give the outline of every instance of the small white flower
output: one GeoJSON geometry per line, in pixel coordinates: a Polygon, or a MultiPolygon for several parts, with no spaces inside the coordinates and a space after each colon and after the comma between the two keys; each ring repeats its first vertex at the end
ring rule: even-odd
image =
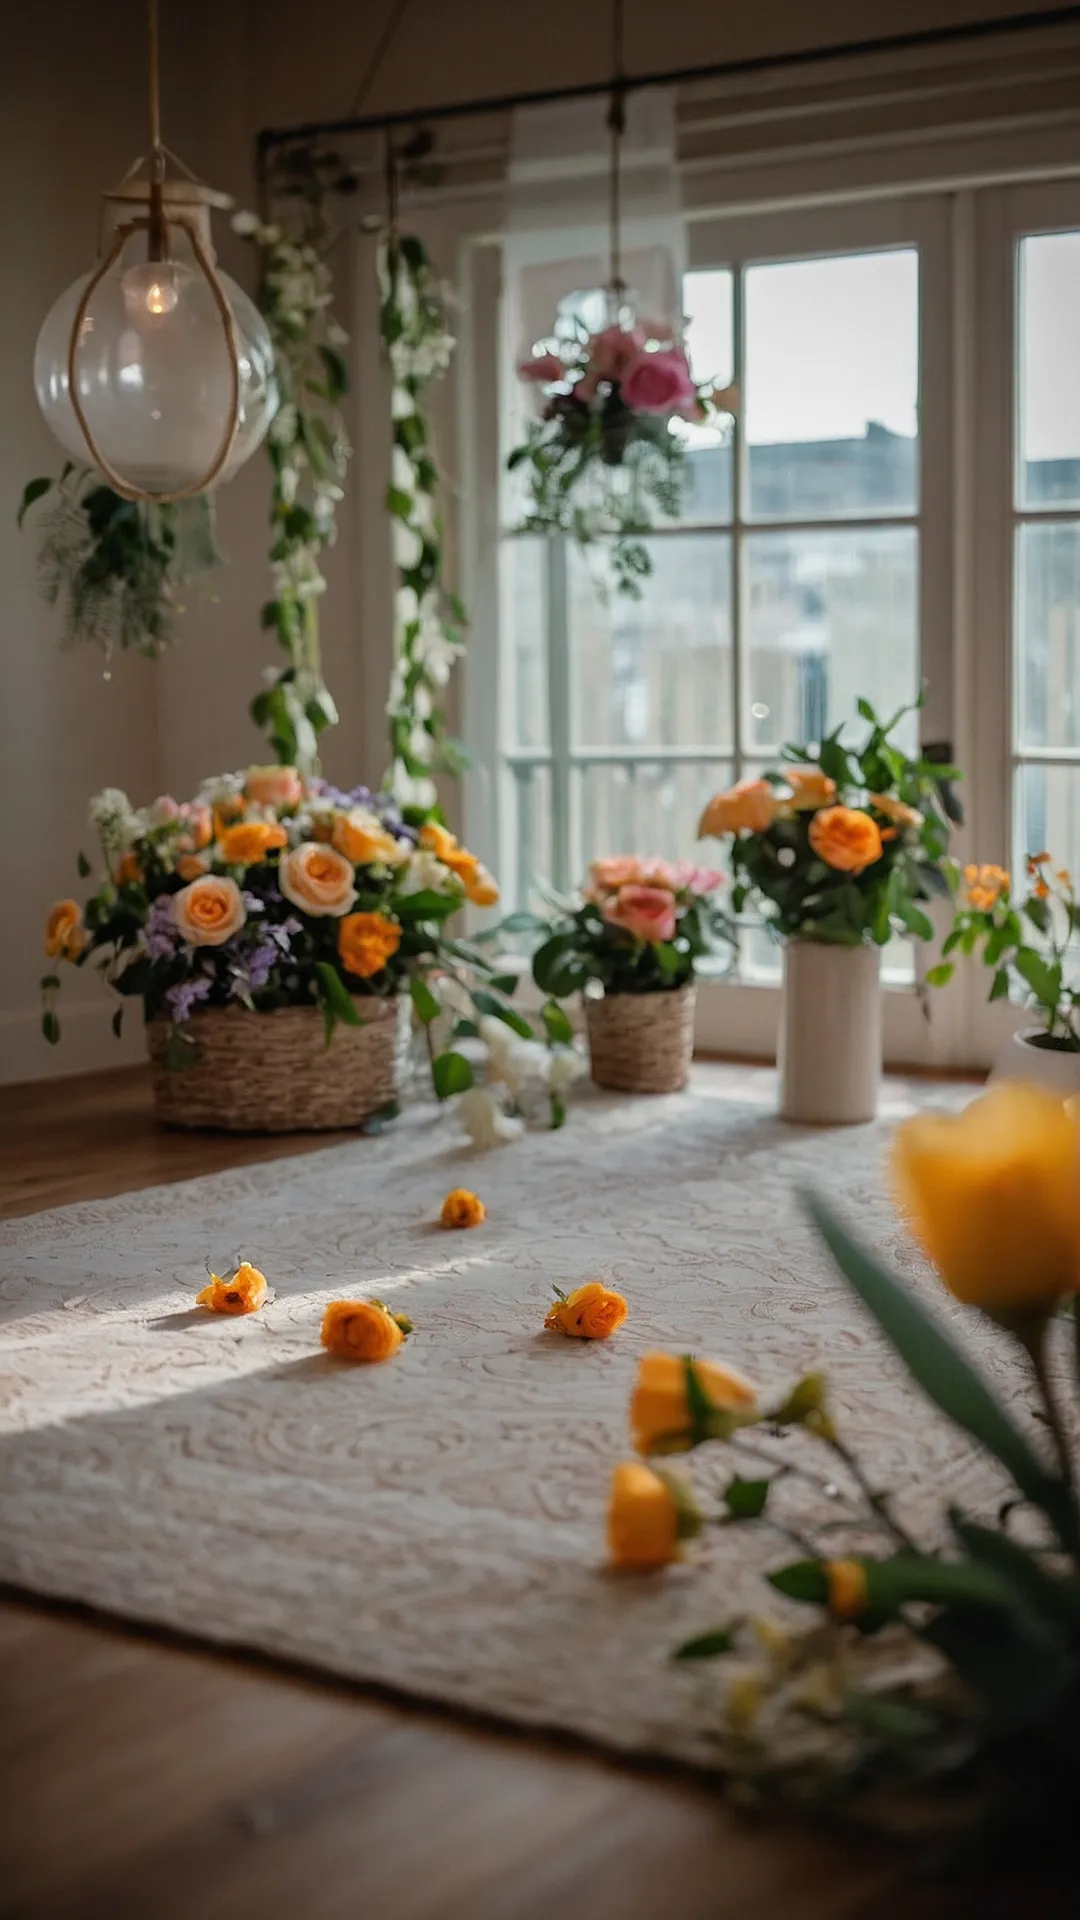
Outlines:
{"type": "Polygon", "coordinates": [[[249,237],[259,233],[261,223],[255,213],[248,210],[239,210],[232,216],[231,225],[233,232],[243,237],[249,237]]]}
{"type": "Polygon", "coordinates": [[[415,403],[410,393],[402,386],[395,384],[392,390],[391,399],[391,418],[397,420],[411,416],[415,411],[415,403]]]}
{"type": "Polygon", "coordinates": [[[419,533],[413,528],[395,517],[392,523],[392,544],[394,563],[401,571],[407,571],[416,567],[421,559],[423,544],[419,533]]]}
{"type": "Polygon", "coordinates": [[[473,1144],[482,1148],[489,1149],[518,1141],[522,1138],[525,1128],[523,1120],[505,1113],[494,1093],[488,1088],[474,1086],[461,1095],[458,1102],[458,1114],[473,1144]]]}
{"type": "MultiPolygon", "coordinates": [[[[408,894],[430,890],[450,896],[463,896],[463,886],[459,879],[429,850],[421,849],[413,852],[399,882],[398,889],[401,894],[408,894]]],[[[399,797],[395,783],[395,797],[399,797]]]]}
{"type": "Polygon", "coordinates": [[[286,445],[296,439],[298,430],[298,414],[296,406],[290,402],[280,406],[272,420],[268,432],[268,437],[274,445],[286,445]]]}
{"type": "Polygon", "coordinates": [[[534,1040],[526,1040],[515,1034],[505,1023],[494,1016],[483,1016],[479,1023],[480,1034],[488,1049],[491,1079],[505,1085],[516,1101],[522,1102],[529,1092],[548,1086],[552,1056],[546,1045],[534,1040]]]}
{"type": "Polygon", "coordinates": [[[585,1062],[581,1055],[570,1047],[552,1052],[549,1070],[549,1086],[553,1095],[560,1096],[568,1092],[586,1071],[585,1062]]]}
{"type": "Polygon", "coordinates": [[[395,444],[392,450],[391,467],[391,479],[393,486],[406,493],[412,495],[415,489],[415,475],[411,461],[403,448],[395,444]]]}
{"type": "Polygon", "coordinates": [[[415,589],[407,586],[402,586],[397,589],[395,596],[395,621],[402,626],[410,624],[420,616],[420,604],[415,589]]]}
{"type": "Polygon", "coordinates": [[[435,805],[438,796],[435,781],[425,776],[412,776],[401,761],[395,761],[390,774],[390,791],[401,807],[412,806],[426,810],[435,805]]]}
{"type": "Polygon", "coordinates": [[[424,765],[430,764],[434,754],[434,742],[432,737],[422,725],[418,724],[411,729],[409,737],[409,754],[412,759],[424,765]]]}

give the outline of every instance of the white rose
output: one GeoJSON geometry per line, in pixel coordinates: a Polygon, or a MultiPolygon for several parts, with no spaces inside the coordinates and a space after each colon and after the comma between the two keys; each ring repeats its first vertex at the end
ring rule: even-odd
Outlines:
{"type": "Polygon", "coordinates": [[[486,1087],[472,1087],[461,1095],[458,1102],[458,1113],[473,1144],[482,1148],[489,1149],[520,1140],[525,1130],[523,1120],[504,1113],[496,1096],[486,1087]]]}
{"type": "Polygon", "coordinates": [[[394,516],[392,523],[392,548],[394,563],[401,571],[408,571],[417,566],[422,556],[423,546],[420,534],[413,527],[394,516]]]}
{"type": "Polygon", "coordinates": [[[572,1048],[552,1052],[549,1070],[549,1086],[553,1095],[560,1096],[566,1093],[581,1078],[585,1071],[585,1063],[582,1057],[572,1048]]]}

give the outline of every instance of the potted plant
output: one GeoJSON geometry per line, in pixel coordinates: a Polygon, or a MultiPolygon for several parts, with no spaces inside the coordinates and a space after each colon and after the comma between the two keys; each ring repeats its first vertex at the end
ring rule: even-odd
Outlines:
{"type": "Polygon", "coordinates": [[[857,708],[870,730],[861,748],[847,748],[837,727],[815,750],[786,745],[781,767],[717,795],[706,808],[698,828],[702,836],[730,837],[736,915],[752,902],[783,947],[784,977],[779,1055],[782,1117],[804,1123],[853,1124],[871,1119],[876,1111],[882,1061],[879,952],[897,932],[930,941],[935,931],[923,904],[950,891],[943,865],[949,838],[949,818],[959,816],[947,784],[958,770],[908,758],[890,738],[909,707],[883,724],[865,699],[857,708]]]}
{"type": "MultiPolygon", "coordinates": [[[[48,916],[45,946],[50,959],[97,966],[117,994],[143,1002],[157,1114],[167,1124],[262,1132],[356,1126],[394,1102],[410,1030],[410,1001],[430,1037],[441,1003],[428,982],[459,961],[490,972],[479,954],[446,936],[447,923],[467,901],[494,905],[499,889],[479,861],[439,824],[406,829],[392,802],[363,788],[347,792],[277,765],[211,780],[189,804],[162,797],[147,809],[134,809],[122,791],[107,789],[90,806],[106,871],[84,910],[74,899],[56,903],[48,916]]],[[[442,1097],[471,1085],[469,1062],[453,1049],[439,1054],[430,1045],[435,1092],[442,1097]]],[[[44,978],[44,1036],[55,1043],[60,1031],[54,1001],[60,978],[44,978]]],[[[484,992],[484,1008],[526,1026],[499,991],[484,992]]],[[[112,1022],[119,1035],[124,1009],[121,1003],[112,1022]]],[[[90,875],[90,863],[79,854],[80,874],[90,875]]]]}
{"type": "Polygon", "coordinates": [[[950,876],[958,902],[954,923],[943,945],[943,960],[927,974],[928,985],[945,986],[954,974],[953,951],[977,955],[992,971],[989,1001],[1008,999],[1012,991],[1030,1008],[1037,1021],[1012,1035],[995,1069],[996,1076],[1034,1081],[1070,1094],[1080,1092],[1080,987],[1067,978],[1069,944],[1080,930],[1080,908],[1069,871],[1055,866],[1045,850],[1027,858],[1027,897],[1014,901],[1010,873],[995,864],[950,866],[950,876]]]}
{"type": "Polygon", "coordinates": [[[566,1017],[557,1002],[582,991],[593,1081],[602,1087],[633,1093],[675,1093],[685,1085],[693,1052],[696,962],[731,937],[729,920],[714,898],[724,876],[687,863],[618,855],[594,862],[579,901],[560,903],[552,920],[528,919],[531,930],[542,938],[531,963],[535,983],[550,999],[544,1016],[550,1033],[565,1038],[566,1017]]]}

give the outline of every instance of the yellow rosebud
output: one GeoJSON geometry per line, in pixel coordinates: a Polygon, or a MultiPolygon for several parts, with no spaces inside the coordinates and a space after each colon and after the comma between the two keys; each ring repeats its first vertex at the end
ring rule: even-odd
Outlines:
{"type": "Polygon", "coordinates": [[[476,1227],[483,1223],[486,1217],[486,1210],[483,1203],[474,1193],[464,1189],[456,1189],[447,1194],[442,1206],[440,1218],[442,1226],[449,1229],[464,1229],[476,1227]]]}
{"type": "MultiPolygon", "coordinates": [[[[639,1454],[684,1452],[699,1442],[688,1396],[687,1362],[684,1356],[667,1353],[650,1353],[641,1357],[630,1404],[632,1442],[639,1454]]],[[[697,1384],[709,1405],[709,1437],[719,1437],[756,1417],[756,1392],[752,1384],[734,1369],[696,1357],[692,1363],[697,1384]]]]}
{"type": "Polygon", "coordinates": [[[84,949],[88,937],[83,924],[81,910],[75,900],[67,899],[56,902],[49,912],[46,923],[44,949],[46,957],[56,959],[61,958],[74,961],[84,949]]]}
{"type": "Polygon", "coordinates": [[[668,1482],[651,1468],[639,1462],[623,1462],[614,1467],[612,1474],[607,1515],[607,1544],[610,1565],[623,1568],[646,1569],[667,1565],[678,1557],[680,1536],[679,1504],[668,1482]]]}
{"type": "Polygon", "coordinates": [[[558,1298],[545,1319],[545,1329],[571,1337],[598,1340],[607,1339],[626,1319],[628,1311],[625,1297],[598,1281],[593,1281],[578,1287],[569,1294],[558,1298]]]}
{"type": "Polygon", "coordinates": [[[322,1345],[336,1357],[366,1364],[382,1363],[392,1357],[400,1347],[405,1336],[413,1329],[405,1317],[392,1314],[383,1302],[376,1300],[358,1301],[340,1300],[329,1303],[324,1311],[320,1335],[322,1345]]]}
{"type": "Polygon", "coordinates": [[[268,1292],[267,1282],[262,1272],[245,1261],[240,1265],[231,1279],[211,1274],[209,1284],[200,1291],[196,1298],[196,1304],[207,1308],[211,1311],[228,1315],[240,1315],[257,1311],[265,1302],[268,1292]]]}
{"type": "Polygon", "coordinates": [[[957,1115],[924,1114],[902,1124],[894,1137],[891,1158],[892,1181],[913,1233],[952,1293],[962,1302],[979,1307],[1005,1324],[1052,1311],[1058,1300],[1080,1288],[1080,1124],[1060,1099],[1037,1087],[1001,1081],[957,1115]]]}
{"type": "Polygon", "coordinates": [[[830,1612],[838,1619],[847,1621],[855,1619],[865,1611],[868,1603],[868,1584],[865,1569],[858,1560],[847,1559],[824,1562],[822,1568],[828,1584],[828,1604],[830,1612]]]}

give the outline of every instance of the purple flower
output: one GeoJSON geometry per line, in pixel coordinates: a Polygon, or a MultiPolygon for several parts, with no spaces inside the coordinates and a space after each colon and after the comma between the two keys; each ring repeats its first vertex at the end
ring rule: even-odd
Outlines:
{"type": "Polygon", "coordinates": [[[256,990],[265,986],[273,969],[281,956],[281,949],[274,939],[266,939],[259,942],[246,958],[246,983],[239,973],[233,982],[233,994],[256,990]]]}
{"type": "Polygon", "coordinates": [[[171,958],[180,943],[180,936],[175,924],[172,897],[168,895],[161,895],[153,902],[148,915],[145,932],[146,952],[152,961],[171,958]]]}
{"type": "Polygon", "coordinates": [[[266,901],[262,896],[249,890],[242,890],[242,896],[243,902],[249,915],[266,913],[266,901]]]}
{"type": "Polygon", "coordinates": [[[189,1017],[194,1006],[207,998],[211,991],[212,981],[203,974],[173,987],[165,993],[165,1001],[169,1009],[173,1023],[177,1025],[183,1024],[189,1017]]]}

